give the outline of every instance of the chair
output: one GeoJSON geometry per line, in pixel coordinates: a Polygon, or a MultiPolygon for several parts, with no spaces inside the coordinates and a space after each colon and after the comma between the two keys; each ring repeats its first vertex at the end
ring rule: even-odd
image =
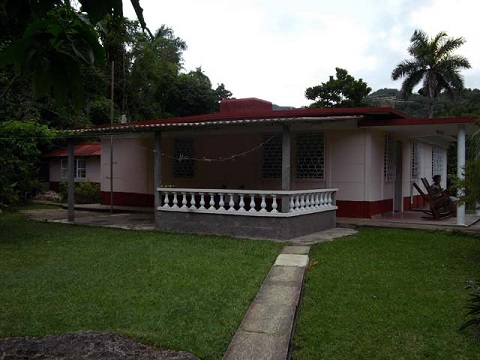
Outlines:
{"type": "Polygon", "coordinates": [[[432,193],[430,186],[426,178],[422,178],[421,180],[425,188],[427,193],[423,192],[421,188],[415,183],[412,184],[422,197],[425,202],[429,203],[429,210],[423,210],[423,212],[431,216],[435,219],[439,219],[455,215],[455,206],[447,192],[443,191],[435,193],[432,193]]]}

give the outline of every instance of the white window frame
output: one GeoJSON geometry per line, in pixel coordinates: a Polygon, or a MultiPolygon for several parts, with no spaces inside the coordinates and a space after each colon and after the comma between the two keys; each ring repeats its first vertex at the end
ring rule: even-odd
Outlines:
{"type": "MultiPolygon", "coordinates": [[[[86,158],[82,157],[77,157],[79,158],[74,158],[74,178],[77,179],[86,179],[87,168],[86,163],[86,158]]],[[[67,179],[68,177],[68,158],[64,157],[63,157],[60,164],[61,170],[61,178],[63,179],[67,179]]]]}

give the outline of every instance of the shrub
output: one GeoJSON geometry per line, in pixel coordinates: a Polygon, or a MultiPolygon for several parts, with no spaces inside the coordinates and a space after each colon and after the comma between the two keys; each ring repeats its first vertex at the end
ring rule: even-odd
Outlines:
{"type": "Polygon", "coordinates": [[[462,330],[473,325],[480,325],[480,281],[469,281],[466,287],[467,291],[469,291],[469,296],[472,296],[469,300],[469,305],[465,306],[470,309],[466,316],[472,317],[461,326],[460,330],[462,330]]]}
{"type": "MultiPolygon", "coordinates": [[[[75,184],[75,203],[80,204],[98,203],[100,200],[100,185],[92,182],[88,180],[81,182],[75,184]]],[[[63,201],[67,201],[68,197],[68,181],[64,181],[60,183],[59,190],[63,201]]]]}

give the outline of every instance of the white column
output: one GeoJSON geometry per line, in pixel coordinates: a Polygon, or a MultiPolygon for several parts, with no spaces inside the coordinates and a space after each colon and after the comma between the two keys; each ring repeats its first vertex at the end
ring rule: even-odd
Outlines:
{"type": "MultiPolygon", "coordinates": [[[[465,155],[465,125],[459,123],[458,127],[457,150],[457,175],[459,179],[464,179],[465,155]]],[[[461,205],[457,205],[457,225],[465,226],[465,204],[461,205]]],[[[458,189],[458,194],[457,192],[458,197],[463,197],[463,189],[458,189]]]]}
{"type": "MultiPolygon", "coordinates": [[[[285,126],[282,133],[282,190],[286,191],[291,190],[291,136],[290,129],[286,126],[285,126]]],[[[282,208],[282,212],[288,212],[289,206],[289,198],[286,196],[282,196],[281,200],[282,208]]]]}

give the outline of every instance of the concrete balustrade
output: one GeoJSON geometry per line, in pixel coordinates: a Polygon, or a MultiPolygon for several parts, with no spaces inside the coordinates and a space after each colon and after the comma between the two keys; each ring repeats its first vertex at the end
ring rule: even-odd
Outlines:
{"type": "Polygon", "coordinates": [[[159,211],[211,213],[217,213],[246,216],[275,216],[280,217],[291,216],[336,210],[335,196],[337,189],[316,189],[289,191],[273,190],[247,190],[213,189],[167,188],[157,188],[162,202],[158,208],[159,211]],[[282,204],[288,204],[288,208],[282,208],[282,204]],[[282,199],[288,199],[284,203],[282,199]]]}

